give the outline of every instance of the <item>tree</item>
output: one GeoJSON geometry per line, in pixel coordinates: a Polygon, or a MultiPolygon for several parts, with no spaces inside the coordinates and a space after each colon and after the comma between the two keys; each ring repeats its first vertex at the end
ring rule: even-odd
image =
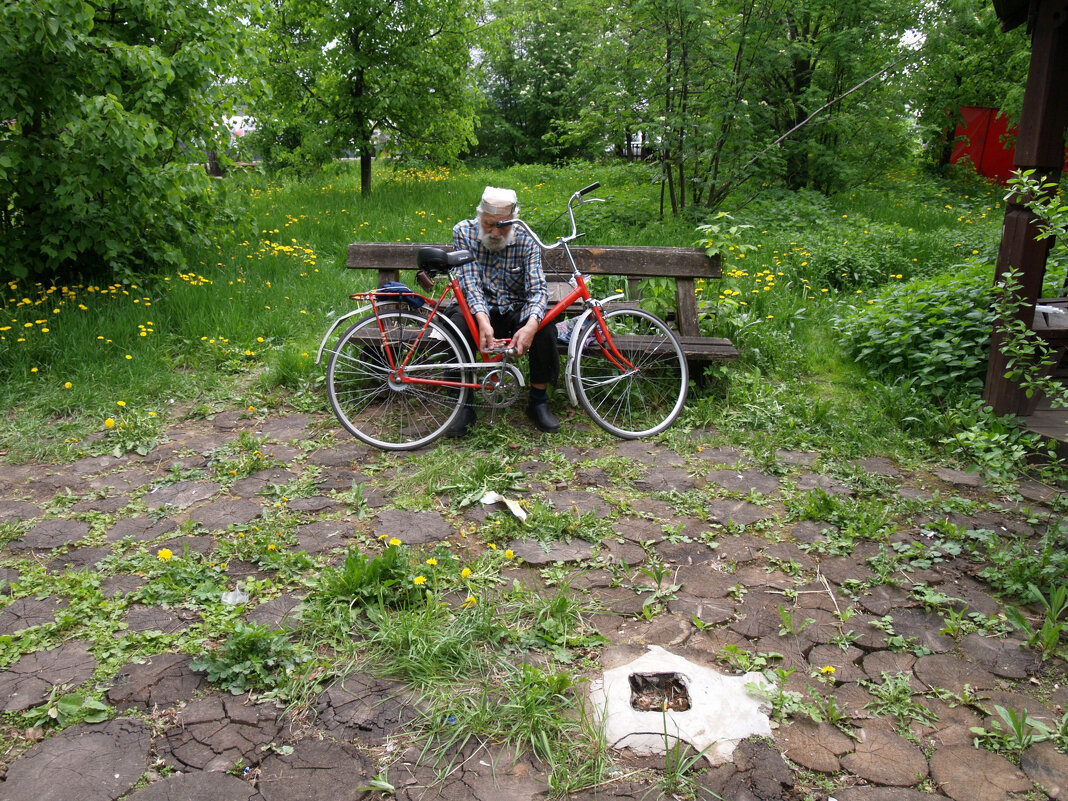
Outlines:
{"type": "Polygon", "coordinates": [[[223,146],[229,136],[222,122],[231,105],[226,72],[248,55],[237,18],[249,18],[255,8],[244,0],[132,0],[120,5],[98,0],[5,0],[0,6],[0,250],[0,271],[17,278],[77,275],[93,278],[142,271],[179,260],[182,243],[203,234],[212,217],[212,189],[202,165],[204,149],[223,146]]]}
{"type": "MultiPolygon", "coordinates": [[[[904,65],[906,58],[904,35],[916,21],[912,5],[894,0],[856,0],[847,4],[836,0],[796,0],[782,10],[778,32],[761,67],[761,92],[770,112],[771,129],[777,136],[793,129],[814,113],[865,79],[896,63],[904,65]]],[[[868,85],[863,92],[835,104],[782,143],[782,177],[790,189],[809,188],[828,193],[874,169],[883,170],[889,161],[908,153],[905,99],[899,82],[888,78],[868,85]]]]}
{"type": "Polygon", "coordinates": [[[484,29],[483,52],[479,73],[486,103],[481,113],[477,144],[472,151],[474,155],[496,158],[508,164],[542,162],[579,154],[585,144],[571,139],[566,145],[557,136],[554,124],[575,101],[573,77],[582,56],[588,37],[584,27],[575,25],[574,5],[545,3],[541,0],[495,0],[489,4],[490,20],[484,29]]]}
{"type": "Polygon", "coordinates": [[[451,159],[473,139],[477,94],[469,75],[477,5],[473,0],[273,0],[266,32],[269,66],[264,79],[271,93],[262,95],[252,110],[261,131],[256,138],[278,165],[284,161],[276,155],[288,151],[311,166],[350,151],[360,154],[362,191],[365,195],[371,191],[371,164],[380,143],[395,156],[443,162],[451,159]]]}
{"type": "Polygon", "coordinates": [[[917,66],[908,73],[920,134],[927,160],[938,171],[948,165],[954,145],[953,132],[961,117],[961,106],[981,106],[997,108],[1013,122],[1019,118],[1025,81],[1030,60],[1030,45],[1024,25],[1005,34],[1000,28],[993,4],[985,0],[935,0],[924,5],[924,37],[917,66]]]}
{"type": "Polygon", "coordinates": [[[636,136],[650,149],[660,174],[665,208],[679,215],[689,208],[703,212],[718,207],[739,184],[752,177],[831,192],[863,171],[884,168],[889,160],[907,153],[907,119],[900,82],[872,81],[861,91],[840,100],[853,86],[895,62],[902,54],[902,35],[910,24],[909,4],[902,0],[860,0],[846,5],[838,0],[722,0],[713,4],[694,0],[618,0],[596,14],[576,11],[591,0],[568,0],[572,15],[602,21],[579,61],[575,79],[580,97],[570,118],[556,123],[577,138],[589,138],[599,130],[606,143],[627,142],[636,136]],[[777,148],[767,146],[792,131],[777,148]],[[816,111],[816,118],[798,127],[816,111]]]}

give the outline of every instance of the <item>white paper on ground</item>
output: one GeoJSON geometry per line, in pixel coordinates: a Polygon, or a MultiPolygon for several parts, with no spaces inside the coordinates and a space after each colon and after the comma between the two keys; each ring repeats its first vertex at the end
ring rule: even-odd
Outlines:
{"type": "Polygon", "coordinates": [[[497,503],[504,503],[514,516],[524,522],[527,518],[527,514],[516,501],[502,496],[494,491],[488,491],[481,499],[481,503],[485,505],[497,503]]]}

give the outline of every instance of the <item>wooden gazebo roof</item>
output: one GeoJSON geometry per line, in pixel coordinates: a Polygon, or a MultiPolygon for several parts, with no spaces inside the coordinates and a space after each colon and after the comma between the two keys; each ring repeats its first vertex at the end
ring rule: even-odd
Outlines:
{"type": "Polygon", "coordinates": [[[995,11],[1001,23],[1002,31],[1006,32],[1015,28],[1027,21],[1032,0],[993,0],[995,11]]]}

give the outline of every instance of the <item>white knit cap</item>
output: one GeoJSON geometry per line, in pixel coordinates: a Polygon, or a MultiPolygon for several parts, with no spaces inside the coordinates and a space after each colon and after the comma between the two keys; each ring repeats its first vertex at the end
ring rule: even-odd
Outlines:
{"type": "Polygon", "coordinates": [[[517,196],[515,190],[486,186],[477,210],[480,214],[503,215],[509,215],[514,214],[517,208],[517,196]]]}

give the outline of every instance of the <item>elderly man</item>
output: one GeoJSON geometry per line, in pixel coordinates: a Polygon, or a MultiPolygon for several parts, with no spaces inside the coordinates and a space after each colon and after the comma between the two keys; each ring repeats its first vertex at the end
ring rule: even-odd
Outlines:
{"type": "MultiPolygon", "coordinates": [[[[496,223],[518,216],[517,196],[514,190],[486,186],[474,219],[464,220],[453,227],[453,238],[456,248],[468,250],[477,258],[462,268],[459,282],[478,326],[478,348],[484,351],[509,341],[519,355],[529,353],[530,362],[528,415],[542,432],[556,432],[560,426],[548,406],[547,386],[555,383],[560,368],[553,326],[537,331],[547,307],[548,290],[539,247],[527,233],[514,226],[499,228],[496,223]]],[[[470,391],[463,411],[449,433],[453,436],[464,436],[476,417],[470,391]]],[[[470,335],[459,308],[450,314],[461,330],[470,335]]]]}

